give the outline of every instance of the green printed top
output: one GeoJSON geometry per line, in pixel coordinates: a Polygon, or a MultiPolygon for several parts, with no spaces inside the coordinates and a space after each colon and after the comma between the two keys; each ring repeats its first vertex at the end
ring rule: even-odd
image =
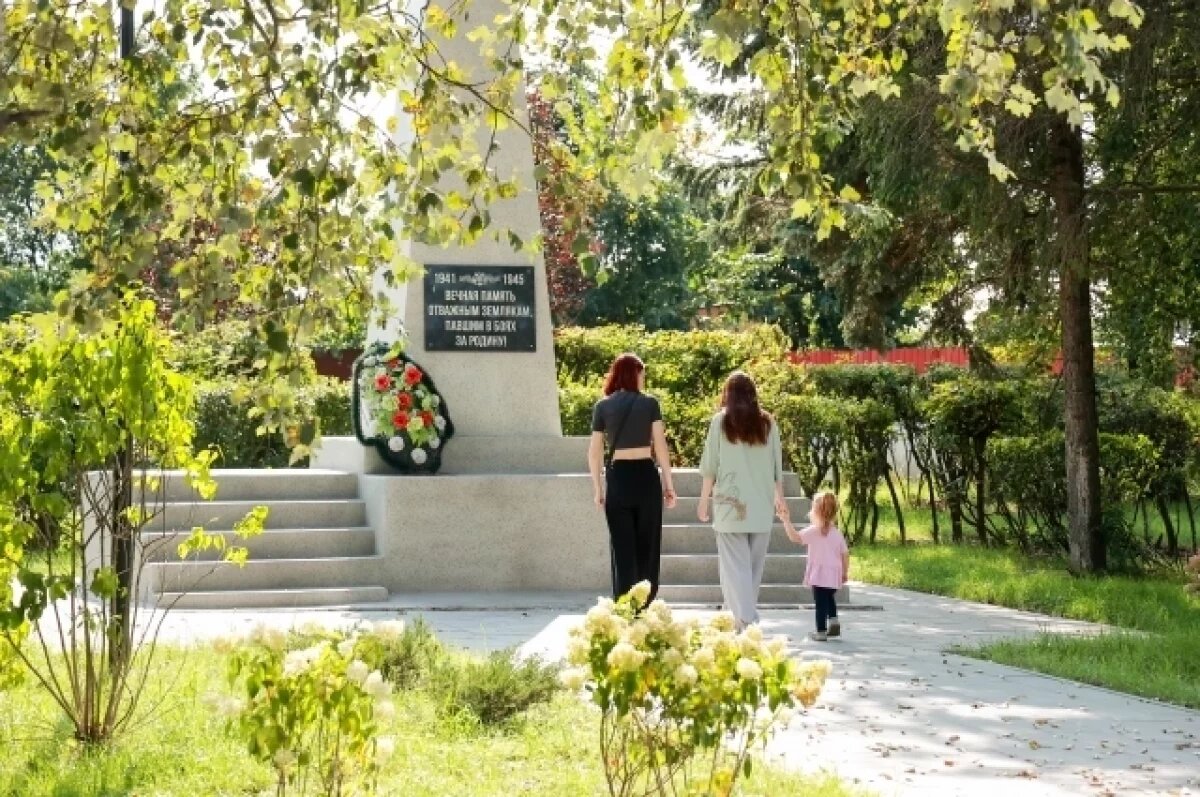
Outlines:
{"type": "Polygon", "coordinates": [[[719,532],[764,533],[771,532],[774,521],[775,484],[783,479],[781,442],[777,425],[772,419],[766,444],[758,445],[730,442],[722,430],[724,410],[712,417],[700,465],[701,476],[715,479],[712,516],[714,529],[719,532]]]}

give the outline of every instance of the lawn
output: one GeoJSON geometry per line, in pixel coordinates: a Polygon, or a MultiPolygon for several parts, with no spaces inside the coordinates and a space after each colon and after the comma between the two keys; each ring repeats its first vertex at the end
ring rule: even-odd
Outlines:
{"type": "MultiPolygon", "coordinates": [[[[87,752],[71,741],[51,702],[29,682],[0,696],[0,794],[24,797],[192,797],[274,795],[272,774],[243,751],[210,704],[212,696],[226,693],[226,656],[208,648],[163,648],[151,682],[152,700],[162,702],[138,727],[108,747],[87,752]]],[[[395,726],[386,732],[396,737],[396,752],[386,766],[380,794],[410,797],[545,795],[563,797],[605,795],[596,748],[598,717],[586,703],[564,693],[500,728],[484,728],[476,721],[444,716],[432,695],[420,689],[397,692],[395,726]]],[[[760,765],[739,793],[746,795],[805,795],[835,797],[854,793],[835,780],[807,777],[760,765]]]]}
{"type": "Polygon", "coordinates": [[[862,581],[1111,625],[1115,631],[1089,638],[1044,635],[1028,640],[1005,641],[963,650],[965,654],[1200,709],[1200,599],[1186,595],[1180,577],[1170,574],[1142,577],[1112,576],[1076,578],[1067,573],[1062,561],[1033,559],[1011,551],[983,549],[974,546],[858,545],[853,550],[852,576],[862,581]]]}

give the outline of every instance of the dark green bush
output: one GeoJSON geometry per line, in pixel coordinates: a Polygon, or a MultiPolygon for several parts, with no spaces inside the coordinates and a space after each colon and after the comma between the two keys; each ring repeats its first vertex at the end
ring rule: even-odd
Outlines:
{"type": "Polygon", "coordinates": [[[386,680],[401,689],[411,689],[427,681],[431,675],[442,663],[446,656],[445,648],[425,621],[419,617],[405,623],[403,631],[398,634],[371,633],[359,638],[356,654],[373,669],[378,669],[386,680]]]}
{"type": "MultiPolygon", "coordinates": [[[[1025,551],[1067,551],[1065,452],[1064,435],[1059,431],[1052,431],[1032,436],[996,437],[988,443],[988,467],[995,509],[993,532],[1003,540],[1015,542],[1025,551]]],[[[1152,442],[1143,435],[1117,435],[1104,433],[1100,436],[1102,505],[1113,510],[1104,516],[1105,535],[1114,560],[1128,564],[1141,555],[1141,547],[1133,537],[1120,507],[1139,496],[1156,467],[1157,454],[1152,442]]]]}
{"type": "Polygon", "coordinates": [[[652,391],[707,397],[716,393],[729,373],[757,360],[782,361],[787,353],[787,339],[777,327],[761,325],[742,331],[663,331],[648,333],[640,327],[611,326],[594,328],[562,328],[556,331],[555,342],[560,384],[588,384],[605,374],[617,355],[629,351],[639,355],[646,363],[648,388],[652,391]]]}
{"type": "Polygon", "coordinates": [[[779,425],[786,467],[795,472],[806,495],[813,495],[831,476],[848,431],[846,400],[819,396],[797,395],[780,396],[774,407],[775,416],[779,425]]]}
{"type": "MultiPolygon", "coordinates": [[[[244,397],[246,382],[237,378],[201,385],[197,390],[195,443],[198,448],[212,448],[218,452],[217,466],[228,468],[285,467],[289,465],[290,451],[286,431],[259,434],[260,421],[251,415],[254,406],[244,397]]],[[[316,421],[322,435],[347,435],[351,433],[349,384],[337,380],[317,377],[312,384],[300,389],[297,401],[301,422],[316,421]]]]}
{"type": "Polygon", "coordinates": [[[558,666],[531,659],[519,660],[513,650],[492,652],[485,660],[470,658],[446,658],[433,672],[429,686],[438,699],[444,715],[452,717],[466,715],[487,726],[503,724],[536,704],[548,702],[560,688],[558,677],[558,666]]]}

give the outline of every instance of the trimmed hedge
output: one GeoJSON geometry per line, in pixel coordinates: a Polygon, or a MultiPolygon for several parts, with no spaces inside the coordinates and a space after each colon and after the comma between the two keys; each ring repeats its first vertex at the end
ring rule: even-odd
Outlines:
{"type": "MultiPolygon", "coordinates": [[[[259,434],[260,422],[251,416],[252,405],[243,398],[239,386],[244,383],[237,379],[226,379],[201,385],[197,390],[195,443],[198,448],[214,448],[218,453],[216,467],[233,468],[272,468],[289,467],[291,452],[285,433],[259,434]]],[[[316,421],[321,435],[352,435],[349,383],[327,378],[317,378],[312,384],[301,389],[298,400],[302,422],[316,421]]],[[[295,466],[302,467],[307,462],[297,462],[295,466]]]]}

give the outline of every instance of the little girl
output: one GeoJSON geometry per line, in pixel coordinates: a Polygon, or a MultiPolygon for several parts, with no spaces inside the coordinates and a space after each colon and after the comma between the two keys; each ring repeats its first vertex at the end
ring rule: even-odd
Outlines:
{"type": "Polygon", "coordinates": [[[813,591],[816,617],[816,631],[810,637],[817,641],[825,641],[830,637],[841,636],[835,596],[838,589],[846,583],[848,577],[849,551],[844,536],[834,524],[838,509],[836,494],[823,490],[814,497],[810,514],[811,524],[797,533],[789,518],[782,518],[787,536],[794,542],[807,545],[807,561],[804,582],[813,591]]]}

